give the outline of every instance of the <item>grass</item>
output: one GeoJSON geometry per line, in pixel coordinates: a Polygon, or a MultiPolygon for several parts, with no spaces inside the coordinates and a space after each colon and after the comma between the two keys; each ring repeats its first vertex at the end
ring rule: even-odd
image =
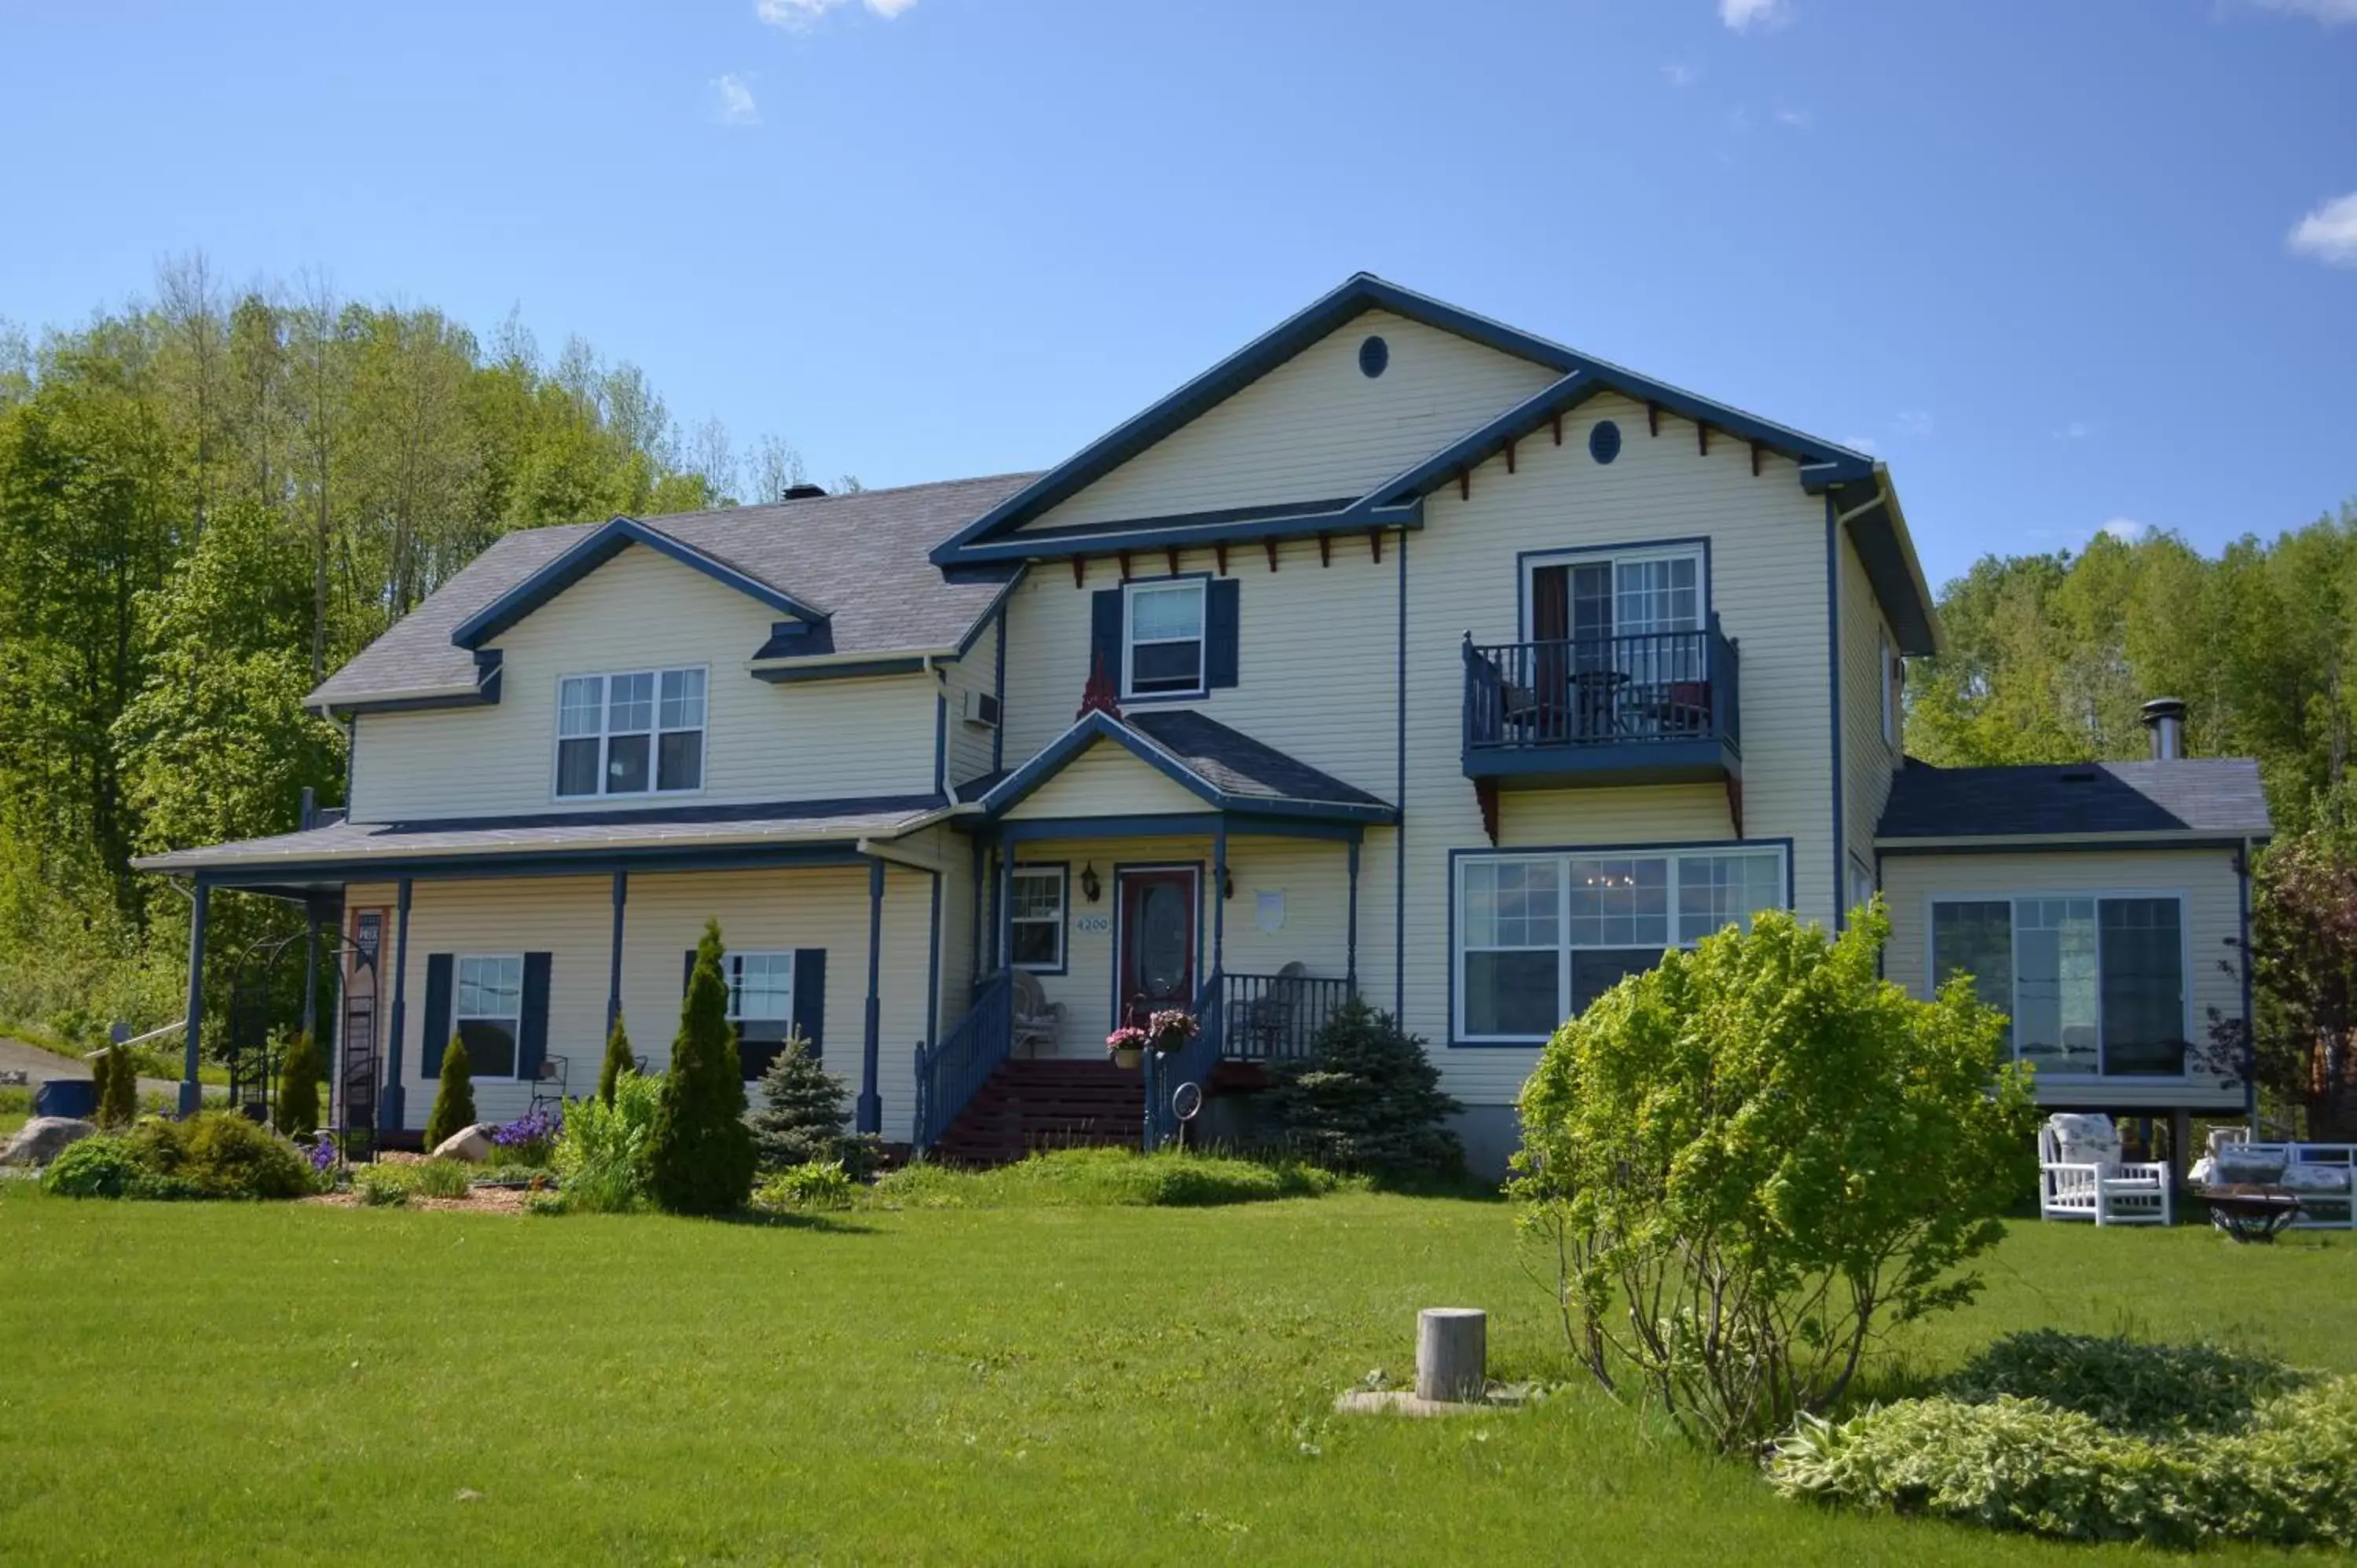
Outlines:
{"type": "MultiPolygon", "coordinates": [[[[1486,1305],[1496,1375],[1556,1377],[1567,1370],[1547,1300],[1520,1272],[1503,1205],[1356,1192],[1218,1208],[909,1208],[759,1226],[591,1215],[547,1219],[301,1206],[76,1203],[0,1183],[0,1325],[15,1369],[0,1387],[0,1539],[52,1562],[1143,1562],[1526,1561],[2112,1564],[2150,1558],[1783,1503],[1742,1466],[1708,1460],[1578,1385],[1524,1413],[1436,1422],[1335,1417],[1332,1395],[1376,1366],[1406,1376],[1418,1305],[1486,1305]]],[[[2298,1363],[2357,1371],[2345,1305],[2357,1294],[2357,1244],[2304,1232],[2273,1248],[2234,1248],[2205,1230],[2098,1230],[2028,1223],[2013,1229],[1977,1305],[1907,1334],[1893,1363],[1919,1375],[1948,1369],[2000,1332],[2036,1326],[2266,1347],[2298,1363]]]]}
{"type": "Polygon", "coordinates": [[[1311,1166],[1175,1153],[1146,1156],[1115,1148],[1072,1149],[1038,1155],[1013,1165],[973,1172],[920,1163],[887,1175],[862,1200],[863,1206],[890,1208],[1125,1207],[1205,1207],[1321,1196],[1342,1185],[1332,1174],[1311,1166]]]}

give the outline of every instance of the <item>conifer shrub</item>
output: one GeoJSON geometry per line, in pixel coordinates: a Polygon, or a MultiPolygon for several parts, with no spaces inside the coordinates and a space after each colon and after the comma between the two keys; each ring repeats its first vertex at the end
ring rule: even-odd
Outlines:
{"type": "Polygon", "coordinates": [[[601,1065],[596,1098],[610,1108],[615,1102],[617,1083],[621,1075],[637,1071],[636,1062],[621,1015],[618,1013],[608,1038],[601,1065]]]}
{"type": "Polygon", "coordinates": [[[121,1043],[111,1043],[97,1060],[107,1069],[98,1094],[99,1124],[112,1128],[129,1127],[138,1116],[137,1065],[132,1050],[121,1043]]]}
{"type": "Polygon", "coordinates": [[[471,1065],[462,1039],[454,1035],[445,1050],[439,1075],[439,1085],[425,1133],[425,1146],[429,1151],[478,1121],[471,1083],[471,1065]]]}
{"type": "Polygon", "coordinates": [[[1403,1031],[1395,1018],[1354,995],[1339,1006],[1317,1032],[1309,1057],[1276,1065],[1267,1111],[1291,1153],[1329,1168],[1401,1177],[1461,1175],[1465,1155],[1460,1141],[1442,1124],[1463,1106],[1440,1090],[1438,1074],[1421,1038],[1403,1031]]]}
{"type": "Polygon", "coordinates": [[[649,1154],[649,1188],[657,1204],[670,1212],[697,1215],[725,1214],[743,1208],[752,1190],[756,1158],[752,1132],[745,1121],[746,1103],[735,1028],[726,1017],[726,988],[721,972],[725,950],[717,920],[710,920],[700,942],[658,1108],[649,1154]]]}
{"type": "Polygon", "coordinates": [[[759,1165],[765,1170],[783,1170],[815,1163],[838,1162],[852,1180],[866,1180],[879,1162],[879,1141],[868,1135],[847,1134],[847,1088],[843,1079],[829,1073],[811,1056],[805,1037],[793,1032],[759,1084],[763,1108],[750,1116],[759,1165]]]}
{"type": "Polygon", "coordinates": [[[281,1133],[291,1136],[316,1133],[319,1123],[319,1082],[322,1071],[317,1049],[309,1034],[298,1030],[289,1037],[282,1057],[275,1103],[273,1108],[273,1125],[281,1133]]]}
{"type": "Polygon", "coordinates": [[[115,1125],[109,1119],[112,1080],[114,1069],[114,1052],[109,1048],[101,1050],[91,1060],[93,1104],[92,1119],[102,1129],[115,1125]]]}

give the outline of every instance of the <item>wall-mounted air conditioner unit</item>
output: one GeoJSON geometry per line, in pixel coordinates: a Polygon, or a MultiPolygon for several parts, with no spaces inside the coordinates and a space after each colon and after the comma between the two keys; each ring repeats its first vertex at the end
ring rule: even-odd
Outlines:
{"type": "Polygon", "coordinates": [[[963,722],[984,727],[996,727],[999,719],[999,702],[995,694],[971,688],[962,692],[960,715],[963,722]]]}

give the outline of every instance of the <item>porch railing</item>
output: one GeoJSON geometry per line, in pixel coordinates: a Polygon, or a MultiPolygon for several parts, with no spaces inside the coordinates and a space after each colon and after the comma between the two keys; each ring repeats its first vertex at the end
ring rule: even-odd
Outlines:
{"type": "Polygon", "coordinates": [[[1180,1123],[1171,1098],[1180,1085],[1191,1082],[1202,1088],[1222,1058],[1222,973],[1215,968],[1196,994],[1193,1010],[1199,1025],[1197,1036],[1173,1054],[1147,1051],[1143,1065],[1145,1104],[1144,1148],[1150,1154],[1178,1137],[1180,1123]]]}
{"type": "Polygon", "coordinates": [[[1351,981],[1294,974],[1237,974],[1225,975],[1222,1006],[1224,1055],[1231,1059],[1269,1061],[1308,1058],[1318,1033],[1353,992],[1351,981]]]}
{"type": "Polygon", "coordinates": [[[1010,972],[1002,971],[982,985],[970,1010],[936,1046],[919,1045],[915,1059],[915,1113],[912,1143],[920,1152],[931,1148],[963,1112],[998,1066],[1007,1059],[1012,1043],[1012,990],[1010,972]]]}
{"type": "Polygon", "coordinates": [[[1499,747],[1578,746],[1712,738],[1739,744],[1737,649],[1713,617],[1705,629],[1613,637],[1525,641],[1482,646],[1465,641],[1464,746],[1469,752],[1499,747]]]}

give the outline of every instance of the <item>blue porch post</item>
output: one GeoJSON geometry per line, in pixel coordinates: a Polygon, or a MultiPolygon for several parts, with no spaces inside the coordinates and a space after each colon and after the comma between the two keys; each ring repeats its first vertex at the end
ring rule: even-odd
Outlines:
{"type": "Polygon", "coordinates": [[[1349,893],[1346,941],[1346,980],[1352,995],[1356,992],[1360,874],[1361,868],[1361,841],[1354,836],[1347,843],[1349,893]]]}
{"type": "Polygon", "coordinates": [[[317,1045],[317,1011],[321,923],[320,911],[317,899],[306,899],[306,910],[307,923],[302,1031],[306,1038],[317,1045]]]}
{"type": "Polygon", "coordinates": [[[881,1133],[881,1108],[878,1083],[880,1044],[880,965],[885,865],[880,858],[869,859],[869,914],[866,995],[866,1000],[861,1087],[856,1104],[856,1130],[867,1133],[881,1133]]]}
{"type": "Polygon", "coordinates": [[[1212,886],[1210,892],[1213,906],[1211,968],[1215,974],[1223,972],[1223,939],[1225,890],[1227,884],[1228,832],[1225,815],[1222,814],[1214,829],[1213,850],[1212,886]]]}
{"type": "Polygon", "coordinates": [[[607,1029],[609,1036],[621,1016],[621,996],[628,875],[626,871],[618,870],[613,874],[611,893],[612,908],[608,990],[607,1014],[607,1029]]]}
{"type": "Polygon", "coordinates": [[[393,988],[385,1071],[386,1079],[379,1105],[379,1129],[398,1133],[404,1128],[405,1098],[403,1082],[403,1051],[405,1031],[405,983],[408,934],[413,898],[413,882],[406,876],[398,881],[396,928],[396,950],[393,971],[393,988]]]}
{"type": "Polygon", "coordinates": [[[184,1027],[185,1068],[179,1092],[179,1112],[182,1117],[193,1116],[201,1107],[201,1092],[199,1081],[200,1040],[203,997],[202,981],[210,887],[200,878],[193,886],[187,1007],[184,1027]]]}
{"type": "Polygon", "coordinates": [[[1003,837],[998,843],[998,874],[994,883],[996,906],[993,917],[995,947],[993,972],[1011,967],[1012,877],[1012,843],[1003,837]]]}

